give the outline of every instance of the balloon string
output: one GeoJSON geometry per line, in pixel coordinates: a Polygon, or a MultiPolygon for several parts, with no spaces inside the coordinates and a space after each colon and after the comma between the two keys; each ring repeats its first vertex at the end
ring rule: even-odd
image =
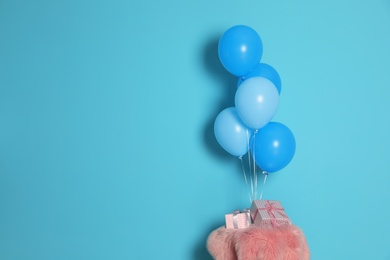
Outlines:
{"type": "Polygon", "coordinates": [[[252,177],[251,171],[252,171],[251,161],[250,144],[249,130],[247,128],[246,132],[247,136],[248,154],[248,164],[250,180],[251,194],[252,194],[251,201],[251,203],[254,198],[253,196],[254,192],[254,187],[252,177]]]}
{"type": "Polygon", "coordinates": [[[264,180],[263,185],[261,190],[260,199],[259,197],[260,201],[262,198],[264,189],[266,182],[268,174],[268,172],[264,171],[262,173],[264,176],[264,180]]]}
{"type": "Polygon", "coordinates": [[[253,196],[255,200],[257,197],[257,189],[258,183],[256,171],[256,146],[255,148],[256,141],[256,135],[258,131],[259,130],[255,130],[254,132],[253,139],[253,169],[254,187],[254,192],[253,196]]]}
{"type": "MultiPolygon", "coordinates": [[[[246,185],[246,187],[248,187],[248,183],[246,173],[244,166],[243,159],[242,161],[242,156],[240,156],[239,159],[240,159],[243,172],[244,178],[246,185]]],[[[249,191],[248,190],[248,194],[250,202],[252,202],[251,200],[251,196],[249,191]]]]}

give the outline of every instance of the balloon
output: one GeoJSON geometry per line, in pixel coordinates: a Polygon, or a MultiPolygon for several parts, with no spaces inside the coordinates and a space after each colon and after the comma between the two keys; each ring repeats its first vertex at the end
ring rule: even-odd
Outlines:
{"type": "Polygon", "coordinates": [[[215,121],[214,126],[214,131],[216,138],[218,142],[226,151],[235,156],[239,157],[244,155],[248,152],[249,148],[249,140],[253,132],[252,130],[248,129],[246,125],[242,122],[237,113],[235,107],[229,107],[220,112],[215,121]]]}
{"type": "Polygon", "coordinates": [[[279,96],[278,92],[276,88],[272,82],[265,78],[259,77],[253,77],[244,81],[241,85],[237,90],[235,96],[235,104],[238,114],[244,123],[250,128],[255,129],[259,129],[266,125],[273,117],[276,112],[278,106],[279,96]]]}
{"type": "Polygon", "coordinates": [[[283,168],[288,164],[289,164],[293,157],[296,149],[296,144],[294,136],[290,129],[286,126],[280,123],[275,122],[271,122],[258,131],[251,140],[251,144],[250,148],[253,155],[255,159],[257,165],[263,170],[269,172],[273,172],[278,171],[283,168]]]}
{"type": "Polygon", "coordinates": [[[255,30],[250,27],[242,25],[238,25],[230,28],[225,32],[220,39],[218,47],[218,52],[220,60],[224,67],[231,73],[236,76],[241,77],[247,74],[259,63],[262,56],[263,49],[262,42],[260,37],[255,30]]]}
{"type": "Polygon", "coordinates": [[[239,87],[243,81],[253,77],[263,77],[269,80],[274,84],[277,89],[279,94],[280,94],[281,90],[281,79],[277,71],[271,66],[267,64],[263,63],[259,63],[251,72],[243,77],[238,78],[238,82],[237,86],[239,87]]]}

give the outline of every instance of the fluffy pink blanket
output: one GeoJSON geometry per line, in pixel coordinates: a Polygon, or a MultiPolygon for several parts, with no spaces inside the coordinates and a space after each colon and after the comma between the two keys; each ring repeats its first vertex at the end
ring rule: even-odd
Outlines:
{"type": "Polygon", "coordinates": [[[221,227],[213,231],[208,237],[207,246],[209,253],[217,260],[310,260],[310,252],[303,232],[296,226],[291,225],[290,226],[275,228],[264,228],[253,226],[246,229],[226,229],[225,227],[221,227]]]}

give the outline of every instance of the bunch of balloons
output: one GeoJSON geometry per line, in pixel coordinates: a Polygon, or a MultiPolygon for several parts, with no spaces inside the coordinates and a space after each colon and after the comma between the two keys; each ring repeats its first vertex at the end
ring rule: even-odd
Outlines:
{"type": "Polygon", "coordinates": [[[278,72],[271,66],[260,62],[263,51],[262,40],[255,30],[247,26],[239,25],[232,27],[225,32],[220,39],[218,47],[219,59],[227,71],[238,77],[237,90],[235,96],[235,106],[224,109],[217,117],[214,124],[214,133],[219,144],[229,153],[240,158],[250,151],[256,164],[265,172],[275,172],[285,167],[293,158],[296,146],[294,135],[288,127],[278,122],[270,122],[276,113],[281,91],[281,81],[278,72]]]}

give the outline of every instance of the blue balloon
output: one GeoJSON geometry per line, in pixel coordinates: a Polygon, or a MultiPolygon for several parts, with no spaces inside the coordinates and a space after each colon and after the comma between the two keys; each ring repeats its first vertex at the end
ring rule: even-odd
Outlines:
{"type": "Polygon", "coordinates": [[[267,64],[263,63],[259,63],[251,72],[243,77],[238,78],[238,82],[237,86],[239,87],[243,81],[253,77],[263,77],[269,80],[274,84],[277,89],[279,94],[281,93],[281,79],[277,71],[271,66],[267,64]]]}
{"type": "Polygon", "coordinates": [[[252,129],[248,129],[246,125],[242,122],[237,113],[235,107],[229,107],[220,112],[215,121],[214,126],[214,130],[215,136],[218,142],[226,151],[235,156],[239,157],[244,155],[248,152],[249,148],[249,141],[253,133],[252,129]]]}
{"type": "Polygon", "coordinates": [[[280,170],[290,163],[295,153],[296,145],[295,139],[293,134],[289,128],[283,124],[275,122],[271,122],[261,129],[252,137],[251,142],[250,148],[253,156],[254,156],[256,163],[262,170],[269,172],[275,172],[280,170]]]}
{"type": "Polygon", "coordinates": [[[235,104],[238,114],[244,123],[250,128],[255,129],[259,129],[266,125],[273,117],[276,112],[279,100],[279,95],[277,90],[273,83],[267,79],[262,77],[253,77],[244,81],[237,90],[235,96],[235,104]]]}
{"type": "Polygon", "coordinates": [[[218,52],[220,60],[224,67],[231,73],[236,76],[241,77],[251,72],[252,69],[259,63],[262,56],[263,49],[262,42],[260,37],[255,30],[250,27],[243,25],[238,25],[232,27],[225,32],[220,39],[218,47],[218,52]]]}

